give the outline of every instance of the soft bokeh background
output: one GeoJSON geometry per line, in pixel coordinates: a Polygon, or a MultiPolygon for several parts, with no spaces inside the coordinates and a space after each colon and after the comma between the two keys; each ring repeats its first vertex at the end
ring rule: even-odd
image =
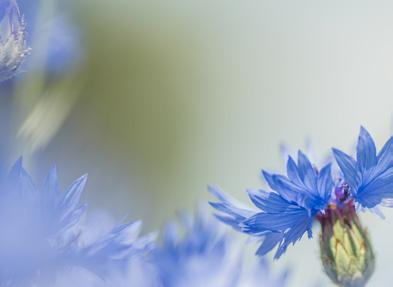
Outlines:
{"type": "MultiPolygon", "coordinates": [[[[68,12],[80,35],[79,45],[85,50],[78,60],[78,67],[71,70],[68,75],[55,78],[46,83],[46,95],[27,95],[40,79],[30,77],[19,91],[22,110],[34,110],[34,114],[20,112],[19,122],[24,126],[18,135],[20,143],[15,146],[15,155],[22,153],[39,178],[44,178],[43,170],[57,162],[63,187],[82,173],[89,172],[86,198],[94,208],[107,208],[119,221],[126,215],[131,219],[143,219],[146,230],[157,229],[180,209],[192,210],[198,202],[205,202],[211,199],[206,190],[206,184],[217,184],[233,195],[246,201],[244,189],[261,187],[259,169],[278,170],[284,167],[277,148],[283,140],[295,149],[303,148],[305,137],[311,138],[315,148],[323,157],[332,145],[349,151],[354,144],[360,125],[364,125],[375,137],[379,146],[389,137],[393,103],[393,3],[389,1],[268,1],[264,0],[234,1],[213,0],[205,1],[72,0],[61,12],[68,12]]],[[[273,264],[278,267],[293,266],[292,286],[310,286],[327,282],[318,265],[317,228],[314,240],[304,240],[289,250],[282,260],[273,264]]],[[[387,220],[383,221],[370,215],[364,216],[364,223],[369,226],[379,262],[370,286],[390,286],[393,252],[390,241],[393,234],[393,211],[386,211],[387,220]]]]}

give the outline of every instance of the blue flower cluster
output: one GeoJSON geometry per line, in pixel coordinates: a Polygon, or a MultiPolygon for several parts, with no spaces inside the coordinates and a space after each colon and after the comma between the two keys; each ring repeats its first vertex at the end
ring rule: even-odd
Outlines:
{"type": "Polygon", "coordinates": [[[59,191],[56,167],[50,171],[43,186],[38,187],[23,168],[21,159],[14,166],[9,174],[1,179],[0,194],[0,228],[2,232],[0,239],[0,280],[1,286],[53,286],[57,276],[66,270],[82,268],[103,279],[110,277],[112,270],[120,270],[125,269],[130,258],[147,250],[154,240],[151,236],[138,238],[138,222],[116,226],[111,230],[88,242],[83,239],[84,234],[90,231],[81,225],[82,217],[86,214],[87,205],[79,202],[88,177],[83,176],[72,183],[70,187],[64,192],[59,191]]]}
{"type": "MultiPolygon", "coordinates": [[[[59,188],[56,168],[51,168],[43,185],[37,185],[23,167],[21,158],[7,174],[0,169],[0,286],[15,287],[112,287],[131,286],[146,287],[215,286],[265,286],[282,287],[286,280],[286,274],[273,276],[264,260],[248,273],[242,268],[242,259],[239,253],[232,252],[235,241],[218,231],[216,219],[205,220],[199,212],[194,219],[184,216],[184,236],[180,236],[175,233],[175,224],[169,225],[164,233],[162,244],[156,244],[156,233],[140,236],[141,222],[125,223],[119,225],[106,223],[102,216],[94,217],[87,213],[87,205],[80,202],[88,176],[83,176],[76,180],[63,193],[59,188]]],[[[18,4],[28,10],[27,18],[31,24],[36,17],[37,6],[35,1],[0,0],[0,81],[8,80],[17,74],[28,50],[26,42],[32,42],[30,36],[36,32],[37,27],[29,26],[27,34],[23,15],[21,15],[18,4]]],[[[56,40],[50,41],[50,47],[39,49],[48,52],[44,57],[50,65],[55,67],[62,66],[56,59],[68,61],[62,50],[72,51],[74,37],[69,37],[68,41],[63,41],[58,37],[68,35],[67,25],[52,25],[46,39],[56,36],[56,40]],[[61,49],[56,49],[53,43],[58,44],[61,49]],[[61,31],[54,29],[59,27],[64,27],[61,31]],[[54,61],[52,55],[56,56],[54,61]]],[[[56,23],[66,24],[62,21],[56,23]]]]}
{"type": "MultiPolygon", "coordinates": [[[[250,271],[245,267],[243,255],[243,243],[221,231],[215,218],[207,218],[199,211],[193,216],[182,214],[181,224],[169,223],[163,233],[162,242],[156,241],[157,233],[141,236],[141,222],[107,224],[99,217],[94,218],[87,213],[87,205],[80,202],[87,179],[85,175],[75,181],[63,192],[59,189],[56,168],[51,169],[44,184],[37,185],[22,166],[22,160],[18,160],[7,175],[0,169],[0,276],[0,286],[17,287],[87,287],[137,286],[142,287],[210,287],[225,286],[234,287],[257,286],[282,287],[286,285],[287,273],[273,274],[265,259],[260,258],[250,271]]],[[[270,173],[263,170],[262,175],[269,189],[248,190],[249,198],[256,207],[252,209],[238,202],[215,187],[209,187],[209,192],[218,199],[210,204],[216,209],[216,218],[237,230],[257,238],[262,242],[256,254],[263,257],[276,248],[275,258],[282,256],[290,244],[294,244],[306,234],[311,238],[313,222],[317,220],[322,224],[321,256],[325,270],[333,281],[344,286],[357,286],[358,282],[366,283],[374,269],[374,256],[371,245],[356,213],[360,209],[368,209],[379,213],[378,206],[393,207],[393,138],[389,139],[378,153],[374,141],[368,132],[362,127],[360,131],[355,158],[335,148],[329,163],[318,166],[299,150],[296,160],[288,156],[285,175],[270,173]],[[337,245],[344,251],[336,256],[337,245]]],[[[15,0],[0,0],[0,83],[15,76],[30,51],[27,42],[32,42],[27,34],[35,34],[37,27],[26,29],[25,21],[15,0]]],[[[64,18],[56,18],[47,30],[43,43],[52,43],[47,47],[38,47],[45,54],[37,57],[44,59],[44,68],[56,73],[77,58],[77,40],[75,32],[64,18]]],[[[29,10],[28,17],[32,23],[37,18],[35,2],[20,0],[19,4],[29,10]]]]}
{"type": "Polygon", "coordinates": [[[320,220],[322,224],[327,214],[331,214],[330,210],[352,210],[356,212],[354,207],[376,211],[379,205],[390,206],[393,195],[393,138],[390,138],[378,154],[374,142],[367,130],[362,127],[357,141],[356,159],[337,149],[333,149],[334,158],[339,167],[338,174],[333,177],[330,163],[320,169],[311,163],[307,156],[299,150],[296,163],[290,155],[287,162],[287,175],[272,174],[262,170],[263,177],[271,190],[248,190],[249,198],[258,210],[253,210],[238,204],[232,199],[216,188],[210,188],[210,192],[219,200],[210,204],[218,211],[217,217],[237,230],[262,239],[262,243],[256,254],[263,256],[276,247],[275,258],[279,258],[286,250],[289,244],[293,244],[302,238],[305,233],[312,238],[312,225],[314,220],[320,220]]]}
{"type": "Polygon", "coordinates": [[[285,286],[287,277],[285,272],[278,275],[272,274],[265,260],[260,260],[250,271],[245,268],[242,255],[243,245],[222,232],[221,232],[217,221],[206,218],[200,210],[193,218],[183,214],[181,217],[183,228],[182,234],[174,223],[167,225],[164,234],[163,243],[154,250],[153,257],[161,286],[179,287],[184,286],[197,287],[201,286],[212,287],[220,286],[237,287],[243,286],[276,287],[285,286]],[[233,250],[238,250],[238,252],[233,252],[233,250]]]}
{"type": "Polygon", "coordinates": [[[2,233],[0,237],[0,286],[23,287],[37,286],[41,287],[90,286],[102,287],[121,286],[155,287],[200,286],[263,286],[282,287],[286,281],[286,273],[274,276],[264,261],[256,265],[253,271],[247,272],[243,267],[241,254],[231,252],[238,243],[227,235],[219,231],[218,222],[214,218],[207,220],[199,212],[195,217],[183,216],[184,233],[182,237],[176,232],[176,224],[169,224],[165,230],[162,244],[155,243],[156,233],[140,236],[141,222],[127,223],[110,227],[99,217],[91,218],[87,212],[87,205],[80,202],[87,178],[83,176],[76,180],[63,192],[59,190],[56,168],[52,168],[42,186],[37,186],[22,166],[22,160],[18,160],[8,175],[0,178],[0,229],[2,233]]]}
{"type": "Polygon", "coordinates": [[[56,74],[69,70],[74,64],[78,63],[81,57],[82,51],[78,32],[66,15],[60,14],[55,15],[38,27],[35,25],[39,20],[38,9],[40,5],[39,1],[31,0],[0,0],[0,82],[13,78],[25,61],[26,63],[28,70],[34,71],[37,68],[43,68],[47,73],[56,74]],[[34,56],[42,61],[26,61],[26,57],[30,51],[30,46],[34,51],[34,56]],[[20,7],[29,13],[20,13],[20,7]]]}

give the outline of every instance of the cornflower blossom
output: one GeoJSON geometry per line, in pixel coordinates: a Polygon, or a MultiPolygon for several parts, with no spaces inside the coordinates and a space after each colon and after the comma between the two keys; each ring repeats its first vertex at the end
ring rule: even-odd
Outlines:
{"type": "MultiPolygon", "coordinates": [[[[91,232],[80,225],[81,218],[85,215],[87,205],[79,202],[88,177],[84,176],[74,181],[64,193],[58,189],[56,168],[51,169],[44,184],[40,187],[34,184],[27,172],[23,169],[21,159],[14,166],[8,176],[2,176],[0,190],[0,228],[2,232],[0,239],[0,278],[1,286],[29,287],[34,286],[52,286],[68,271],[78,269],[87,271],[93,276],[102,280],[110,280],[111,274],[125,270],[132,256],[143,252],[151,244],[152,238],[138,238],[140,223],[121,224],[102,234],[88,241],[82,240],[84,232],[91,232]]],[[[100,222],[91,222],[90,230],[101,223],[100,222]]]]}
{"type": "Polygon", "coordinates": [[[209,219],[205,217],[199,212],[193,217],[188,216],[183,214],[182,219],[184,231],[180,232],[175,223],[167,225],[164,235],[162,246],[158,246],[153,252],[153,262],[157,268],[162,287],[199,286],[214,287],[218,286],[249,287],[280,287],[285,286],[287,274],[283,273],[277,275],[273,274],[264,260],[255,265],[251,270],[245,270],[241,254],[235,250],[244,249],[236,243],[234,239],[220,231],[219,226],[214,218],[209,219]]]}
{"type": "Polygon", "coordinates": [[[244,233],[260,238],[262,242],[256,253],[261,256],[265,255],[276,248],[275,259],[283,255],[290,244],[294,244],[306,234],[311,238],[313,221],[319,221],[321,225],[321,234],[320,238],[321,258],[325,271],[332,281],[341,286],[364,286],[373,272],[375,263],[373,250],[366,230],[362,227],[357,210],[367,209],[377,213],[379,206],[392,206],[393,190],[393,138],[389,139],[378,153],[374,142],[367,130],[361,127],[356,150],[356,159],[337,149],[333,149],[333,154],[339,168],[339,175],[333,179],[331,172],[331,163],[327,164],[320,169],[311,163],[307,156],[299,150],[297,164],[290,155],[287,162],[287,175],[272,174],[266,171],[261,172],[271,191],[259,190],[248,190],[249,198],[258,209],[251,209],[236,202],[217,188],[210,187],[210,192],[219,200],[210,204],[219,212],[215,215],[223,222],[244,233]]]}
{"type": "Polygon", "coordinates": [[[26,35],[24,19],[19,10],[19,8],[15,0],[0,0],[0,82],[10,79],[15,75],[23,62],[29,50],[26,45],[26,35]]]}

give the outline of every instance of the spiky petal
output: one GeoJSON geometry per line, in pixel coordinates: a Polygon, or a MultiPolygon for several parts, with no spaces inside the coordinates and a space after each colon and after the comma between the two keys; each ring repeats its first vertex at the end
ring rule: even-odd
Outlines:
{"type": "Polygon", "coordinates": [[[343,174],[345,180],[350,188],[350,193],[359,204],[366,208],[373,208],[387,200],[393,199],[393,136],[388,140],[377,155],[374,141],[371,136],[365,128],[361,127],[357,145],[357,151],[356,160],[338,149],[333,149],[334,156],[343,174]]]}

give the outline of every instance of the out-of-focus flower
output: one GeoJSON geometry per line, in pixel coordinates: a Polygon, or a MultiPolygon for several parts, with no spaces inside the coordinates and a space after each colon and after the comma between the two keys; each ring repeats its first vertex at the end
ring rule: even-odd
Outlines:
{"type": "Polygon", "coordinates": [[[51,0],[47,1],[33,0],[0,0],[0,93],[3,99],[12,97],[12,101],[1,99],[2,120],[1,133],[5,132],[3,126],[7,127],[9,136],[13,138],[18,136],[18,143],[9,146],[6,152],[0,151],[0,156],[5,162],[20,154],[24,154],[28,158],[38,150],[46,146],[59,130],[67,119],[78,98],[82,82],[81,78],[76,76],[84,54],[82,42],[78,28],[67,12],[68,1],[51,0]],[[12,77],[13,81],[6,81],[12,77]],[[17,74],[21,76],[13,77],[17,74]]]}
{"type": "Polygon", "coordinates": [[[286,279],[286,275],[278,276],[274,276],[268,269],[266,264],[257,264],[251,273],[244,271],[241,253],[235,250],[243,249],[236,246],[236,242],[231,238],[219,231],[217,223],[214,219],[208,220],[199,211],[194,218],[189,217],[185,215],[182,216],[184,229],[183,235],[177,230],[176,225],[172,224],[168,225],[165,231],[162,246],[157,248],[154,252],[154,262],[159,273],[161,282],[163,287],[198,286],[214,287],[219,286],[239,286],[256,287],[266,286],[273,287],[284,286],[286,279]]]}
{"type": "Polygon", "coordinates": [[[50,15],[40,15],[42,5],[45,5],[43,1],[33,0],[18,0],[20,6],[22,11],[26,11],[27,35],[27,40],[33,51],[31,59],[26,62],[26,71],[34,71],[38,68],[43,68],[46,74],[57,74],[66,72],[71,68],[80,63],[83,52],[79,30],[71,21],[68,14],[64,12],[63,1],[53,0],[49,7],[53,7],[52,11],[46,12],[50,15]]]}
{"type": "Polygon", "coordinates": [[[23,17],[20,12],[16,0],[0,0],[0,82],[13,77],[17,72],[28,52],[26,45],[26,40],[25,25],[23,17]]]}
{"type": "Polygon", "coordinates": [[[13,126],[16,130],[12,131],[18,138],[19,144],[14,147],[13,156],[23,154],[28,157],[46,146],[59,131],[77,102],[83,80],[78,75],[78,69],[83,61],[84,52],[80,30],[67,12],[69,2],[56,0],[43,1],[37,0],[18,0],[19,6],[25,15],[26,23],[26,40],[32,51],[22,67],[24,74],[8,84],[19,87],[10,93],[15,99],[11,107],[19,113],[18,117],[22,119],[18,124],[13,126]]]}
{"type": "Polygon", "coordinates": [[[211,287],[216,286],[235,286],[240,274],[240,268],[239,263],[230,257],[236,255],[228,253],[228,239],[217,231],[216,227],[212,221],[204,221],[201,216],[196,216],[194,222],[189,222],[191,219],[183,217],[184,222],[185,232],[183,238],[179,235],[175,224],[171,224],[167,225],[164,232],[162,247],[156,250],[155,259],[163,286],[167,287],[172,286],[200,286],[202,285],[211,287]]]}
{"type": "Polygon", "coordinates": [[[286,271],[276,274],[273,269],[270,265],[268,261],[263,258],[258,258],[256,262],[249,268],[244,268],[238,283],[237,287],[282,287],[287,286],[288,278],[288,271],[286,271]]]}
{"type": "Polygon", "coordinates": [[[57,73],[68,70],[76,65],[80,64],[83,56],[83,49],[81,43],[81,38],[80,33],[76,26],[72,24],[72,21],[65,15],[59,15],[48,23],[46,28],[47,30],[47,37],[50,44],[48,48],[47,63],[47,67],[50,72],[57,73]]]}
{"type": "MultiPolygon", "coordinates": [[[[87,177],[83,176],[77,180],[64,192],[60,192],[57,183],[57,175],[55,167],[50,171],[43,187],[37,187],[22,166],[20,159],[12,169],[9,175],[2,178],[0,189],[0,228],[2,232],[0,236],[0,278],[1,286],[29,287],[34,286],[53,286],[59,276],[68,270],[78,268],[88,271],[97,278],[106,279],[113,273],[124,270],[133,254],[140,252],[150,244],[150,240],[143,238],[138,240],[139,223],[120,225],[88,242],[81,240],[84,230],[80,224],[80,220],[86,209],[86,204],[81,204],[80,200],[86,181],[87,177]]],[[[94,228],[100,222],[93,222],[90,228],[94,228]]],[[[85,286],[81,284],[76,286],[85,286]]]]}
{"type": "Polygon", "coordinates": [[[81,252],[76,253],[76,262],[84,262],[83,267],[79,266],[73,266],[60,273],[55,283],[44,287],[66,287],[70,286],[83,287],[87,286],[92,287],[127,287],[131,286],[146,287],[160,287],[155,271],[148,259],[154,245],[156,234],[152,233],[142,237],[139,236],[142,226],[140,220],[131,224],[119,226],[117,230],[107,231],[113,224],[106,214],[102,214],[94,216],[88,220],[82,220],[82,224],[83,232],[79,238],[83,245],[81,252]],[[114,235],[120,231],[123,235],[114,237],[114,235]],[[107,240],[112,237],[114,239],[107,240]]]}
{"type": "Polygon", "coordinates": [[[332,280],[342,286],[363,286],[370,277],[374,269],[374,254],[366,231],[361,225],[356,212],[356,205],[377,212],[377,205],[393,206],[393,138],[389,139],[377,155],[375,144],[369,133],[362,127],[358,138],[356,160],[339,150],[333,149],[334,156],[340,169],[339,177],[332,179],[330,163],[320,170],[309,161],[303,153],[299,152],[297,165],[290,156],[287,163],[287,176],[272,174],[263,171],[264,178],[273,191],[268,192],[263,190],[249,191],[249,196],[252,202],[258,207],[259,211],[252,210],[237,203],[216,188],[210,188],[210,192],[220,200],[210,204],[219,211],[217,217],[237,230],[261,238],[262,243],[256,254],[264,255],[278,245],[275,258],[279,258],[283,254],[290,243],[294,244],[298,240],[306,233],[311,237],[312,222],[316,219],[321,223],[322,229],[320,244],[323,263],[326,272],[332,280]]]}

